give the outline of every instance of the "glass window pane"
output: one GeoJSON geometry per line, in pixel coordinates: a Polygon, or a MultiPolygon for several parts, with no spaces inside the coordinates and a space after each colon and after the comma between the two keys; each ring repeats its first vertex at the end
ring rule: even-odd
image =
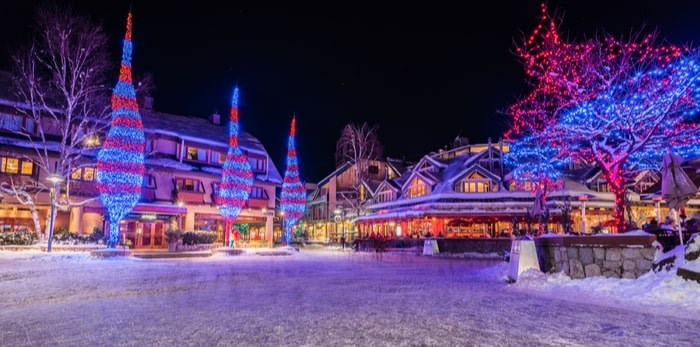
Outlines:
{"type": "Polygon", "coordinates": [[[22,162],[21,173],[23,175],[32,175],[33,173],[33,163],[29,161],[24,161],[22,162]]]}
{"type": "Polygon", "coordinates": [[[215,163],[220,163],[220,152],[216,151],[212,151],[211,154],[211,158],[210,162],[215,163]]]}
{"type": "Polygon", "coordinates": [[[1,158],[0,167],[0,172],[5,172],[6,170],[6,160],[8,160],[4,157],[1,158]]]}
{"type": "Polygon", "coordinates": [[[198,149],[198,151],[197,160],[202,161],[207,161],[207,150],[198,149]]]}
{"type": "Polygon", "coordinates": [[[83,169],[83,180],[88,181],[93,181],[94,179],[95,168],[87,167],[83,169]]]}
{"type": "Polygon", "coordinates": [[[71,179],[74,180],[80,180],[81,178],[81,169],[75,169],[71,174],[71,179]]]}
{"type": "Polygon", "coordinates": [[[197,160],[198,155],[198,151],[197,148],[189,147],[188,146],[187,153],[187,159],[190,160],[197,160]]]}
{"type": "Polygon", "coordinates": [[[6,160],[5,171],[6,173],[17,174],[19,171],[19,159],[13,158],[7,158],[6,160]]]}

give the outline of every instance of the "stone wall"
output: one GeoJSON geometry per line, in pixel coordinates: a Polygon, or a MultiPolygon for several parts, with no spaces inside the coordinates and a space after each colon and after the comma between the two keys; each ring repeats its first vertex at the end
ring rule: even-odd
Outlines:
{"type": "Polygon", "coordinates": [[[572,278],[577,279],[598,276],[621,278],[636,278],[648,272],[652,267],[655,251],[651,244],[655,241],[655,236],[642,236],[606,235],[604,236],[574,236],[540,237],[535,240],[541,269],[545,272],[564,272],[572,278]]]}

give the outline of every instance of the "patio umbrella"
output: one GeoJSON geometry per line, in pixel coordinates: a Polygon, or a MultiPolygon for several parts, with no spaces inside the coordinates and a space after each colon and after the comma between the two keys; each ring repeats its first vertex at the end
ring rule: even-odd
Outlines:
{"type": "Polygon", "coordinates": [[[681,167],[682,158],[676,154],[668,153],[663,156],[662,181],[662,195],[669,208],[676,210],[676,219],[678,223],[678,229],[681,246],[683,242],[679,214],[680,209],[684,207],[688,200],[697,194],[698,189],[681,167]]]}
{"type": "Polygon", "coordinates": [[[534,203],[532,209],[532,215],[535,216],[541,216],[545,215],[546,211],[546,203],[544,193],[542,190],[538,190],[536,194],[534,203]]]}

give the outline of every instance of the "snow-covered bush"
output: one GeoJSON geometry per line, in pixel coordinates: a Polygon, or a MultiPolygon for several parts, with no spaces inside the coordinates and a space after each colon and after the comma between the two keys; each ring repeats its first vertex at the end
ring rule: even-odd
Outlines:
{"type": "Polygon", "coordinates": [[[26,231],[20,231],[18,232],[6,232],[0,233],[0,245],[30,245],[36,242],[36,234],[26,231]]]}
{"type": "Polygon", "coordinates": [[[217,236],[216,232],[202,231],[188,231],[183,234],[182,240],[184,245],[207,244],[211,244],[216,240],[217,236]]]}

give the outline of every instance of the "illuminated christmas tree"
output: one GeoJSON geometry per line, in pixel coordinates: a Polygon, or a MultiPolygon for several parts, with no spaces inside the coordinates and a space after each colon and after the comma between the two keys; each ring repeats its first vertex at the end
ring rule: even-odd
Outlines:
{"type": "Polygon", "coordinates": [[[290,244],[292,240],[292,229],[299,221],[303,217],[306,205],[306,191],[301,181],[299,174],[298,161],[295,146],[295,117],[293,117],[291,125],[290,135],[288,140],[287,165],[280,199],[281,209],[284,214],[284,231],[283,240],[286,244],[290,244]]]}
{"type": "Polygon", "coordinates": [[[119,79],[113,91],[111,102],[112,109],[111,126],[102,148],[98,154],[97,161],[97,186],[102,204],[106,210],[109,223],[109,232],[108,243],[109,247],[114,247],[119,240],[119,223],[130,212],[140,199],[145,168],[144,161],[145,135],[144,137],[142,120],[139,112],[132,80],[131,62],[132,52],[131,30],[132,26],[132,16],[129,12],[124,41],[119,79]]]}
{"type": "Polygon", "coordinates": [[[251,167],[247,159],[247,155],[243,153],[239,147],[239,117],[238,113],[239,95],[239,90],[237,86],[233,91],[232,104],[230,114],[229,137],[229,147],[227,155],[223,165],[221,184],[217,201],[219,210],[221,214],[225,219],[228,225],[233,225],[243,209],[252,189],[253,181],[253,176],[251,167]]]}

